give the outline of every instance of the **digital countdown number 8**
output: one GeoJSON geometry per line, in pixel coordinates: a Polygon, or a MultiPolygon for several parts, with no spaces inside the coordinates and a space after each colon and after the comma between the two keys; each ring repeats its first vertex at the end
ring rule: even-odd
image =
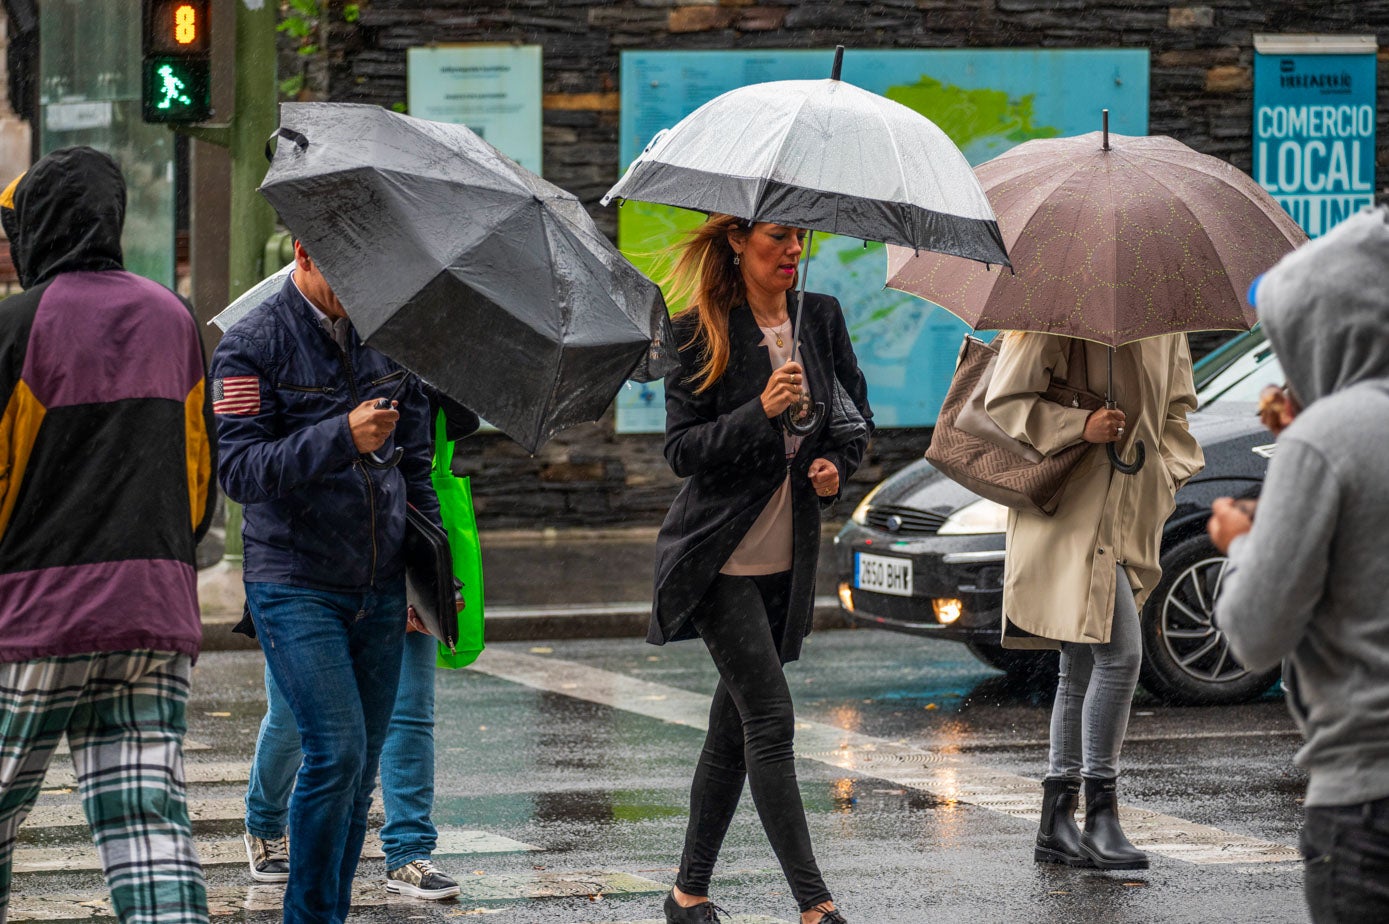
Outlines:
{"type": "Polygon", "coordinates": [[[193,43],[197,40],[198,25],[196,19],[196,8],[190,4],[183,4],[175,8],[175,39],[179,45],[188,45],[193,43]]]}

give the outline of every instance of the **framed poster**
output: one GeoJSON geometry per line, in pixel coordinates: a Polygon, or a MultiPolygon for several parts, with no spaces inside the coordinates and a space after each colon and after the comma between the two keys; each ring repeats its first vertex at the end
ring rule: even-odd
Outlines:
{"type": "Polygon", "coordinates": [[[463,124],[513,160],[537,174],[542,174],[542,49],[539,45],[462,44],[409,48],[407,55],[408,114],[433,121],[463,124]]]}
{"type": "Polygon", "coordinates": [[[1363,207],[1372,204],[1375,185],[1375,147],[1377,44],[1375,36],[1255,35],[1253,154],[1254,177],[1313,239],[1363,207]]]}
{"type": "MultiPolygon", "coordinates": [[[[931,119],[953,139],[972,164],[979,164],[1026,140],[1099,131],[1102,109],[1111,109],[1111,131],[1141,136],[1148,132],[1149,59],[1148,50],[981,50],[850,51],[845,55],[842,79],[902,103],[931,119]]],[[[946,391],[966,326],[948,312],[916,297],[884,288],[886,259],[883,245],[816,233],[808,279],[812,290],[834,295],[843,305],[859,361],[867,378],[876,422],[880,427],[932,426],[946,391]]],[[[655,134],[719,94],[746,84],[774,80],[824,78],[829,74],[834,51],[623,52],[621,66],[620,167],[625,169],[655,134]]],[[[629,201],[619,212],[619,247],[648,275],[656,271],[659,252],[703,219],[699,213],[629,201]]],[[[662,384],[631,383],[618,396],[617,432],[660,432],[665,425],[662,384]]]]}

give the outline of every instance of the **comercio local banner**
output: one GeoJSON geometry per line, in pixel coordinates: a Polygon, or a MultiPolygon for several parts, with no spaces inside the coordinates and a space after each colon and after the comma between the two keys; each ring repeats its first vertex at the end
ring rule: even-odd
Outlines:
{"type": "Polygon", "coordinates": [[[1323,234],[1350,215],[1372,202],[1375,187],[1376,39],[1372,36],[1255,35],[1253,157],[1254,177],[1313,238],[1323,234]]]}
{"type": "MultiPolygon", "coordinates": [[[[1111,109],[1111,129],[1121,134],[1148,134],[1149,58],[1147,49],[1079,50],[973,49],[969,50],[849,50],[844,59],[843,79],[910,107],[937,123],[975,166],[1028,139],[1071,135],[1100,130],[1102,108],[1111,109]]],[[[835,235],[815,234],[808,287],[835,296],[843,306],[859,363],[867,378],[878,427],[933,426],[950,380],[966,325],[929,302],[885,287],[885,247],[835,235]]],[[[819,79],[829,76],[833,50],[765,50],[753,51],[623,51],[621,62],[620,169],[624,170],[658,130],[672,125],[710,99],[745,84],[784,79],[819,79]]],[[[658,253],[703,219],[699,213],[629,201],[619,210],[619,247],[636,265],[651,274],[659,269],[658,253]]],[[[663,431],[665,419],[663,388],[659,383],[630,383],[617,396],[617,430],[626,433],[663,431]]]]}

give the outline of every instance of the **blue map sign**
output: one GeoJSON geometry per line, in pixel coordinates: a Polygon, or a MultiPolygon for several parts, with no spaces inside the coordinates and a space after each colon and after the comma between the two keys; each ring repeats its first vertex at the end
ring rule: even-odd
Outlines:
{"type": "MultiPolygon", "coordinates": [[[[1111,109],[1111,131],[1139,136],[1148,132],[1149,54],[1142,50],[923,50],[849,51],[845,58],[842,79],[911,107],[942,127],[976,166],[1025,140],[1098,131],[1103,108],[1111,109]]],[[[884,288],[886,257],[882,245],[817,233],[807,277],[810,289],[836,296],[843,306],[879,427],[932,426],[950,380],[965,325],[943,310],[919,298],[884,288]]],[[[762,51],[623,52],[621,65],[620,168],[625,169],[655,134],[722,93],[750,83],[788,79],[816,79],[828,76],[833,51],[762,51]]],[[[662,252],[703,219],[698,213],[629,201],[619,212],[619,246],[635,264],[659,280],[662,252]]],[[[665,427],[662,385],[630,383],[617,397],[618,432],[659,432],[665,427]]]]}
{"type": "Polygon", "coordinates": [[[1288,42],[1280,43],[1257,42],[1254,69],[1253,176],[1313,238],[1325,233],[1342,220],[1372,202],[1375,186],[1376,56],[1372,36],[1364,53],[1308,54],[1291,53],[1291,49],[1318,46],[1288,42]]]}

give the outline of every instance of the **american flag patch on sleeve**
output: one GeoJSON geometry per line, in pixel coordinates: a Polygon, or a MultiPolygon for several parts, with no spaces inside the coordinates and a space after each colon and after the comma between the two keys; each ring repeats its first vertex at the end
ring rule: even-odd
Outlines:
{"type": "Polygon", "coordinates": [[[234,376],[212,380],[212,390],[213,412],[219,415],[250,415],[259,413],[261,406],[258,376],[234,376]]]}

